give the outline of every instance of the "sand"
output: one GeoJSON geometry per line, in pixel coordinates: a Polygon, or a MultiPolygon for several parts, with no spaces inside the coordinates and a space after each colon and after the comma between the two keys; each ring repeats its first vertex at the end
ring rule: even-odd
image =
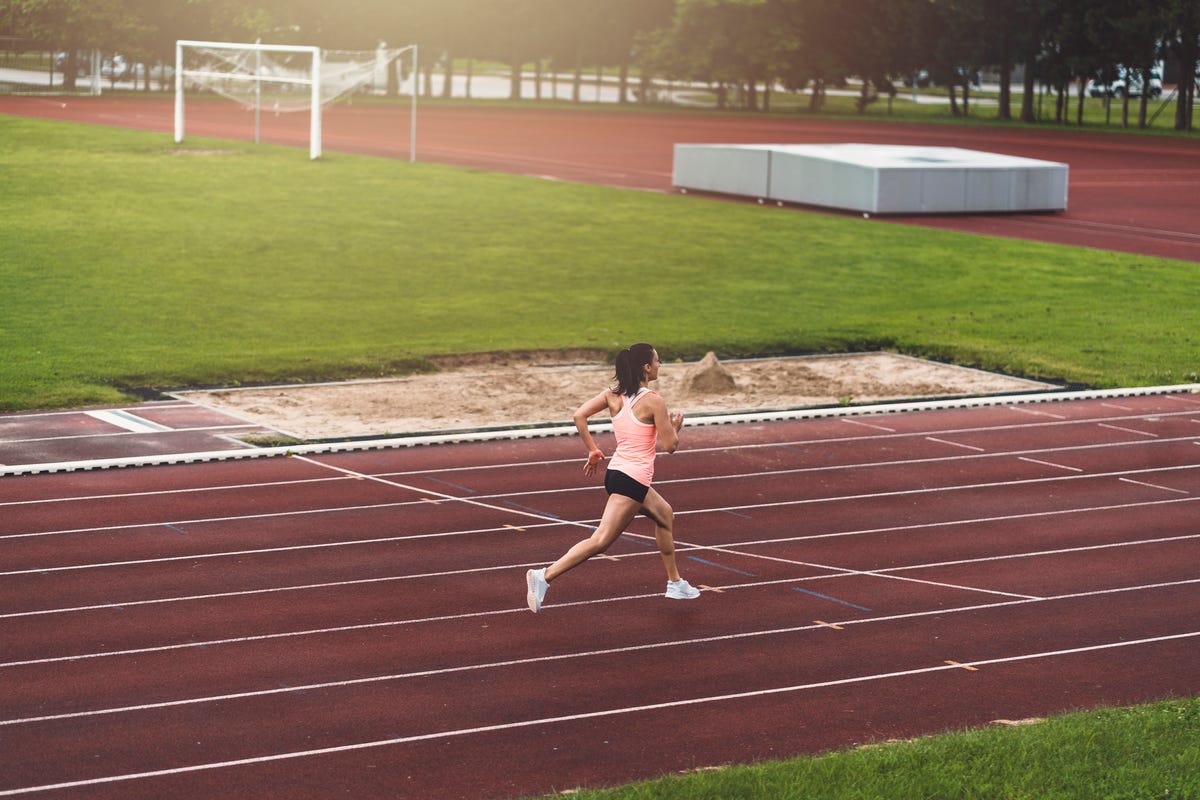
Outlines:
{"type": "MultiPolygon", "coordinates": [[[[178,396],[304,440],[425,433],[486,427],[568,423],[577,405],[609,386],[613,370],[594,353],[485,356],[444,362],[440,372],[398,378],[334,383],[175,392],[178,396]]],[[[687,415],[949,397],[1001,394],[1055,388],[1047,384],[887,353],[865,353],[848,355],[722,360],[712,353],[702,362],[663,364],[656,387],[671,408],[687,415]]]]}

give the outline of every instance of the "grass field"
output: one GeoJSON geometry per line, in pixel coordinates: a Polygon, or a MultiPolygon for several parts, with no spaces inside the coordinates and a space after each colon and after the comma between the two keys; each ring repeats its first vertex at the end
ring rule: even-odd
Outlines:
{"type": "Polygon", "coordinates": [[[837,351],[883,348],[1032,377],[1101,386],[1194,382],[1200,283],[1195,264],[928,230],[831,215],[780,211],[702,199],[551,182],[423,164],[336,154],[311,164],[291,149],[192,139],[182,155],[165,135],[0,116],[3,227],[0,231],[0,286],[6,310],[0,325],[0,410],[43,408],[116,401],[141,389],[372,376],[422,369],[430,356],[453,353],[588,347],[613,350],[633,340],[653,340],[667,358],[837,351]]]}

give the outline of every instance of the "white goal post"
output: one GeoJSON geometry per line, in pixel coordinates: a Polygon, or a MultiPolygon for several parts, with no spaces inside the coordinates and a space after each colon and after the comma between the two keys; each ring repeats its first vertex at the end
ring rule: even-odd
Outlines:
{"type": "Polygon", "coordinates": [[[178,40],[176,45],[175,96],[174,123],[176,143],[182,143],[185,135],[185,88],[200,87],[231,99],[255,111],[255,142],[259,141],[263,106],[276,113],[307,110],[310,115],[310,158],[318,159],[322,152],[322,110],[324,105],[363,87],[374,87],[380,92],[379,82],[387,83],[390,69],[398,68],[402,54],[411,53],[412,98],[411,102],[409,159],[416,161],[417,45],[388,50],[382,42],[376,51],[323,51],[316,46],[178,40]]]}

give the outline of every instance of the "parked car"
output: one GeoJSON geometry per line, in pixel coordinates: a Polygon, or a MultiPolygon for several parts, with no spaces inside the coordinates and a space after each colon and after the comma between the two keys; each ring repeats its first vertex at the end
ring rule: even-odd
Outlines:
{"type": "MultiPolygon", "coordinates": [[[[1110,82],[1106,84],[1102,78],[1090,80],[1087,85],[1086,90],[1091,97],[1140,97],[1143,93],[1143,75],[1141,70],[1131,70],[1126,74],[1122,68],[1116,70],[1117,77],[1110,82]]],[[[1156,68],[1151,70],[1151,75],[1146,92],[1149,97],[1156,98],[1162,95],[1163,89],[1161,71],[1156,68]]]]}
{"type": "MultiPolygon", "coordinates": [[[[941,85],[941,80],[944,76],[935,76],[925,69],[919,69],[904,75],[901,79],[904,86],[910,87],[915,83],[920,88],[941,85]]],[[[954,75],[954,85],[961,86],[970,85],[975,88],[979,88],[981,84],[980,74],[978,70],[968,70],[962,67],[955,67],[953,71],[954,75]]]]}

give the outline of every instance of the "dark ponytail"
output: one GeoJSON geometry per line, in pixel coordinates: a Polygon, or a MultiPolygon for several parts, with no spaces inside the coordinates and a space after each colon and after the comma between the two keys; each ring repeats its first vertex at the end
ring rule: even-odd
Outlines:
{"type": "Polygon", "coordinates": [[[614,378],[617,385],[616,391],[620,394],[632,397],[636,395],[644,375],[643,368],[653,362],[654,350],[652,345],[644,343],[638,343],[620,352],[616,357],[614,378]]]}

